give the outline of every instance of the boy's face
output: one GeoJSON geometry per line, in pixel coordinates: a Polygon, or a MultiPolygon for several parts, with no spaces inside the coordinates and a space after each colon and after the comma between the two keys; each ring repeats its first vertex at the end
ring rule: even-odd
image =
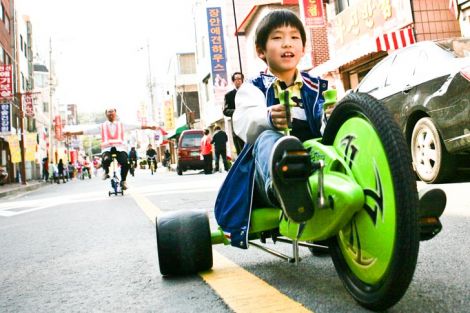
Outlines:
{"type": "Polygon", "coordinates": [[[280,79],[286,81],[293,79],[298,64],[305,53],[305,49],[302,41],[300,32],[297,29],[290,26],[283,26],[276,29],[272,30],[268,37],[265,50],[260,47],[257,47],[258,56],[266,62],[271,72],[280,79]]]}

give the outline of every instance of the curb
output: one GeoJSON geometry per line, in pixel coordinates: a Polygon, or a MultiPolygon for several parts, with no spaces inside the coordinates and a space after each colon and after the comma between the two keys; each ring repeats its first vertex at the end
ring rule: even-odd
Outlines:
{"type": "Polygon", "coordinates": [[[44,182],[27,182],[27,184],[26,185],[16,184],[13,187],[9,188],[8,187],[10,186],[6,185],[0,187],[0,198],[8,196],[14,195],[31,191],[38,189],[46,185],[48,183],[44,182]],[[5,189],[3,188],[8,188],[8,189],[3,190],[5,189]]]}

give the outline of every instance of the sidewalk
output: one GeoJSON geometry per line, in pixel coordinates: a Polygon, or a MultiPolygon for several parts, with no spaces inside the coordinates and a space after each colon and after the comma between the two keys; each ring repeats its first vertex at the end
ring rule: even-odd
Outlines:
{"type": "Polygon", "coordinates": [[[43,181],[39,181],[31,180],[32,181],[27,181],[27,184],[25,185],[18,183],[7,184],[0,186],[0,198],[8,196],[15,195],[38,189],[39,188],[46,185],[47,183],[43,181]]]}

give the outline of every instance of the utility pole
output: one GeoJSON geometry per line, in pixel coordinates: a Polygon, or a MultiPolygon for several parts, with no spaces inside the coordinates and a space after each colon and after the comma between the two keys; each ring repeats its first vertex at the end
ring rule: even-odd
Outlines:
{"type": "Polygon", "coordinates": [[[48,107],[49,113],[49,119],[48,130],[49,144],[48,155],[49,153],[48,162],[50,163],[54,163],[53,152],[53,139],[52,126],[53,116],[52,107],[53,109],[52,100],[53,93],[52,86],[52,41],[50,37],[49,44],[50,47],[49,52],[49,103],[48,107]]]}
{"type": "Polygon", "coordinates": [[[148,73],[149,71],[148,85],[150,97],[150,108],[151,118],[152,118],[155,123],[156,121],[156,115],[154,103],[153,83],[152,78],[151,66],[150,49],[149,41],[147,39],[148,64],[148,73]]]}
{"type": "Polygon", "coordinates": [[[21,184],[26,185],[26,176],[25,153],[25,140],[24,117],[24,113],[22,101],[21,85],[19,63],[19,57],[17,37],[18,21],[15,13],[14,18],[14,40],[15,54],[16,80],[16,93],[15,98],[16,98],[19,111],[19,117],[20,139],[20,153],[21,159],[20,168],[21,184]]]}

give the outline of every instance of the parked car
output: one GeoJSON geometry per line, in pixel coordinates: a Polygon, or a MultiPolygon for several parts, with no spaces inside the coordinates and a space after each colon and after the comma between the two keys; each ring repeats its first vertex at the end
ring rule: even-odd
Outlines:
{"type": "Polygon", "coordinates": [[[445,40],[420,42],[397,51],[389,55],[372,68],[354,91],[368,93],[381,100],[390,111],[400,126],[410,147],[414,168],[417,175],[422,181],[429,183],[435,183],[444,181],[452,177],[455,172],[457,159],[459,154],[470,157],[470,38],[453,38],[445,40]]]}
{"type": "Polygon", "coordinates": [[[180,136],[178,141],[177,156],[177,174],[181,176],[184,171],[191,169],[192,170],[204,169],[204,163],[201,157],[200,149],[201,141],[203,135],[203,130],[199,129],[190,129],[182,132],[180,136]]]}

